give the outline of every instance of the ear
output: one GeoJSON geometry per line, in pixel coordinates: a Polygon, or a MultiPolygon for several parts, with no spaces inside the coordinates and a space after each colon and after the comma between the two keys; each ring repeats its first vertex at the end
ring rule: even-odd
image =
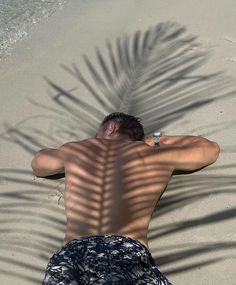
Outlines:
{"type": "Polygon", "coordinates": [[[119,128],[117,123],[113,121],[111,121],[107,123],[106,129],[105,131],[107,135],[110,135],[116,132],[118,129],[119,128]]]}

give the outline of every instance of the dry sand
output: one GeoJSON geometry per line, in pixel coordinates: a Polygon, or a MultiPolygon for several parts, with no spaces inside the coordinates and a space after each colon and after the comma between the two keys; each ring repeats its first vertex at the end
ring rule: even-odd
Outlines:
{"type": "Polygon", "coordinates": [[[235,0],[216,1],[176,0],[155,0],[83,1],[71,0],[65,7],[46,22],[35,27],[26,39],[16,43],[10,56],[0,63],[1,123],[0,173],[1,197],[1,224],[0,283],[5,285],[12,284],[40,284],[49,258],[61,244],[65,223],[63,203],[63,180],[53,181],[35,179],[31,173],[30,162],[34,152],[46,146],[57,147],[65,141],[84,138],[93,135],[100,119],[108,112],[117,109],[130,112],[143,118],[147,133],[159,127],[167,134],[196,134],[205,136],[220,143],[222,151],[219,160],[210,167],[190,175],[175,176],[162,199],[159,208],[154,214],[150,227],[150,249],[160,269],[175,284],[223,285],[234,284],[236,278],[235,267],[235,208],[236,156],[235,152],[236,130],[235,123],[236,91],[236,33],[235,0]],[[114,54],[115,63],[111,60],[114,54]]]}

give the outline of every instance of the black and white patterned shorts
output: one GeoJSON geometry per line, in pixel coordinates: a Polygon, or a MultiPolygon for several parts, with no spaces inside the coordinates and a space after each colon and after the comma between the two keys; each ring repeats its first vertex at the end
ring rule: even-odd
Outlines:
{"type": "Polygon", "coordinates": [[[52,256],[47,267],[43,285],[68,285],[91,284],[104,284],[108,285],[117,284],[125,285],[138,284],[147,284],[172,285],[167,279],[158,269],[147,247],[138,241],[128,237],[112,235],[92,236],[83,237],[70,241],[52,256]]]}

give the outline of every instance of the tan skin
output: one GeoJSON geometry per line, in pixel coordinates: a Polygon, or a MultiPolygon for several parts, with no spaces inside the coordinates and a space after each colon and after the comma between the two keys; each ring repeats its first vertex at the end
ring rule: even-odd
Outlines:
{"type": "Polygon", "coordinates": [[[111,234],[127,236],[140,241],[148,248],[148,241],[147,237],[149,224],[154,208],[164,191],[174,170],[187,170],[191,171],[199,169],[214,162],[217,158],[219,153],[219,147],[216,143],[201,137],[189,136],[162,136],[160,142],[160,147],[155,147],[151,136],[142,141],[133,141],[127,136],[119,134],[118,130],[119,126],[113,121],[109,121],[104,127],[99,129],[95,137],[80,141],[66,143],[58,149],[45,149],[38,152],[32,161],[33,172],[36,176],[43,177],[60,173],[65,173],[66,180],[65,203],[67,222],[64,244],[71,240],[82,236],[111,234]]]}

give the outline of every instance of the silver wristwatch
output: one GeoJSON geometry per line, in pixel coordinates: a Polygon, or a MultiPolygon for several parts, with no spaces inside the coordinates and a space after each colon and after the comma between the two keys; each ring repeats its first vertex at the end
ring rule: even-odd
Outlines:
{"type": "Polygon", "coordinates": [[[155,131],[153,134],[153,138],[155,146],[158,146],[159,148],[160,144],[160,138],[162,134],[160,131],[155,131]]]}

